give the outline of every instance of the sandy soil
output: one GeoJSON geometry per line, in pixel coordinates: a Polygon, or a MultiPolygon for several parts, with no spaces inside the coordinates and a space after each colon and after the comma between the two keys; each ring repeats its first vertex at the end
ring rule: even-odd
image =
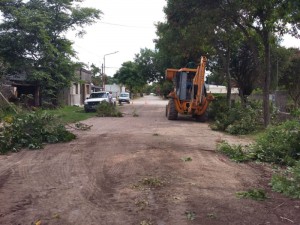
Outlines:
{"type": "Polygon", "coordinates": [[[300,224],[300,201],[290,199],[271,191],[268,185],[271,173],[261,165],[253,163],[237,164],[215,151],[217,142],[227,140],[233,143],[247,143],[246,139],[229,136],[211,130],[207,124],[197,123],[191,119],[182,117],[177,121],[168,121],[165,117],[165,101],[153,96],[147,96],[121,107],[121,110],[125,113],[123,118],[92,118],[83,122],[94,126],[88,131],[74,131],[79,138],[69,143],[47,145],[44,149],[37,151],[26,151],[0,156],[0,225],[29,225],[41,221],[42,225],[161,225],[210,224],[214,225],[253,224],[300,224]],[[236,192],[248,190],[250,188],[266,188],[269,199],[263,201],[236,198],[236,192]],[[181,160],[189,157],[192,161],[181,160]],[[135,113],[139,117],[132,117],[135,113]]]}

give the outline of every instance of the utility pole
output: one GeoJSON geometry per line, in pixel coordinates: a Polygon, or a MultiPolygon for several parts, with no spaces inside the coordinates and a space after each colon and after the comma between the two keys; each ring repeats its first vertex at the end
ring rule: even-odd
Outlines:
{"type": "Polygon", "coordinates": [[[105,56],[115,54],[119,52],[120,51],[114,51],[116,52],[109,53],[104,55],[103,58],[102,71],[103,71],[102,75],[103,83],[103,90],[105,90],[105,75],[106,77],[105,70],[105,56]]]}

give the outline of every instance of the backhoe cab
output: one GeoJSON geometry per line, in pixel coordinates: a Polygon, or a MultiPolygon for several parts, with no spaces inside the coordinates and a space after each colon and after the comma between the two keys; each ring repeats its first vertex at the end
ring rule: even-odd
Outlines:
{"type": "Polygon", "coordinates": [[[206,92],[204,80],[206,63],[207,61],[206,57],[202,56],[199,64],[196,69],[192,68],[170,69],[166,69],[166,79],[173,82],[174,90],[168,94],[169,100],[168,104],[166,107],[166,117],[170,120],[175,120],[178,118],[178,114],[185,114],[190,115],[200,122],[204,122],[208,119],[207,109],[209,104],[214,98],[212,94],[206,92]]]}

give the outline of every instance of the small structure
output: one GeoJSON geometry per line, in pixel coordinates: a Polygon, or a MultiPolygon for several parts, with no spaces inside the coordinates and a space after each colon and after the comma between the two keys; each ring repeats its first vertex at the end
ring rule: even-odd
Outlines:
{"type": "MultiPolygon", "coordinates": [[[[206,85],[206,89],[208,93],[212,93],[214,94],[218,93],[219,94],[226,94],[227,92],[227,88],[226,86],[218,85],[214,85],[208,84],[210,85],[206,85]]],[[[238,88],[232,88],[231,91],[232,94],[237,94],[239,93],[238,88]]]]}
{"type": "Polygon", "coordinates": [[[87,69],[80,68],[80,69],[76,71],[76,78],[80,81],[73,82],[69,88],[65,88],[60,94],[59,98],[59,102],[65,105],[75,105],[79,106],[84,104],[84,100],[90,95],[92,86],[91,79],[92,75],[91,71],[85,70],[87,69]]]}
{"type": "Polygon", "coordinates": [[[122,91],[122,89],[119,85],[115,84],[111,84],[113,85],[105,85],[105,91],[110,92],[112,92],[113,97],[117,98],[120,94],[122,91]]]}
{"type": "Polygon", "coordinates": [[[5,81],[4,89],[4,93],[9,95],[8,98],[10,101],[14,101],[14,99],[21,99],[24,95],[28,96],[31,95],[32,97],[27,103],[32,106],[39,106],[41,105],[40,98],[40,86],[35,82],[31,82],[27,80],[27,75],[24,71],[23,73],[13,74],[6,76],[5,81]]]}

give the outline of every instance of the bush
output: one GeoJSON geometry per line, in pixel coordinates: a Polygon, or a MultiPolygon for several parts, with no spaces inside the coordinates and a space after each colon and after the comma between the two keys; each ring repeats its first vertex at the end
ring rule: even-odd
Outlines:
{"type": "Polygon", "coordinates": [[[98,106],[96,110],[97,112],[97,116],[102,117],[122,117],[122,114],[115,105],[109,103],[105,101],[102,101],[98,106]]]}
{"type": "Polygon", "coordinates": [[[271,183],[272,187],[273,190],[294,198],[300,198],[300,161],[298,161],[293,168],[288,168],[288,169],[281,173],[273,175],[271,183]]]}
{"type": "Polygon", "coordinates": [[[51,143],[64,142],[69,141],[75,138],[75,135],[66,130],[65,127],[57,123],[54,116],[48,114],[44,112],[33,112],[29,113],[24,113],[11,116],[7,117],[5,120],[4,126],[0,128],[0,153],[2,154],[12,150],[17,151],[22,148],[39,149],[43,147],[43,143],[51,143]]]}
{"type": "Polygon", "coordinates": [[[241,135],[248,134],[255,131],[260,128],[261,124],[260,125],[261,111],[259,105],[255,103],[248,104],[245,108],[239,103],[233,106],[229,109],[223,106],[222,105],[215,117],[215,122],[211,126],[212,129],[217,130],[225,131],[231,134],[237,135],[241,135]]]}
{"type": "Polygon", "coordinates": [[[242,162],[249,161],[251,158],[252,160],[252,155],[247,151],[246,147],[245,147],[241,145],[231,145],[224,141],[219,144],[218,143],[217,150],[220,152],[224,154],[234,161],[238,162],[242,162]]]}
{"type": "Polygon", "coordinates": [[[273,175],[271,183],[273,190],[277,191],[289,196],[296,198],[300,198],[300,127],[300,122],[295,120],[293,121],[288,121],[278,126],[268,128],[257,140],[255,144],[248,146],[234,145],[232,146],[225,142],[218,145],[218,150],[235,161],[240,162],[250,160],[258,160],[283,165],[289,165],[288,169],[274,175],[273,175]]]}
{"type": "Polygon", "coordinates": [[[295,164],[296,160],[300,160],[300,122],[293,120],[295,121],[288,121],[278,126],[272,127],[266,130],[266,132],[261,135],[256,142],[252,147],[254,153],[259,160],[267,162],[273,162],[277,164],[285,165],[289,165],[291,166],[295,164]]]}
{"type": "Polygon", "coordinates": [[[225,95],[215,94],[214,95],[215,100],[211,102],[208,109],[208,113],[209,119],[215,120],[218,114],[219,115],[221,111],[222,112],[228,111],[228,105],[227,107],[226,97],[225,95]]]}

